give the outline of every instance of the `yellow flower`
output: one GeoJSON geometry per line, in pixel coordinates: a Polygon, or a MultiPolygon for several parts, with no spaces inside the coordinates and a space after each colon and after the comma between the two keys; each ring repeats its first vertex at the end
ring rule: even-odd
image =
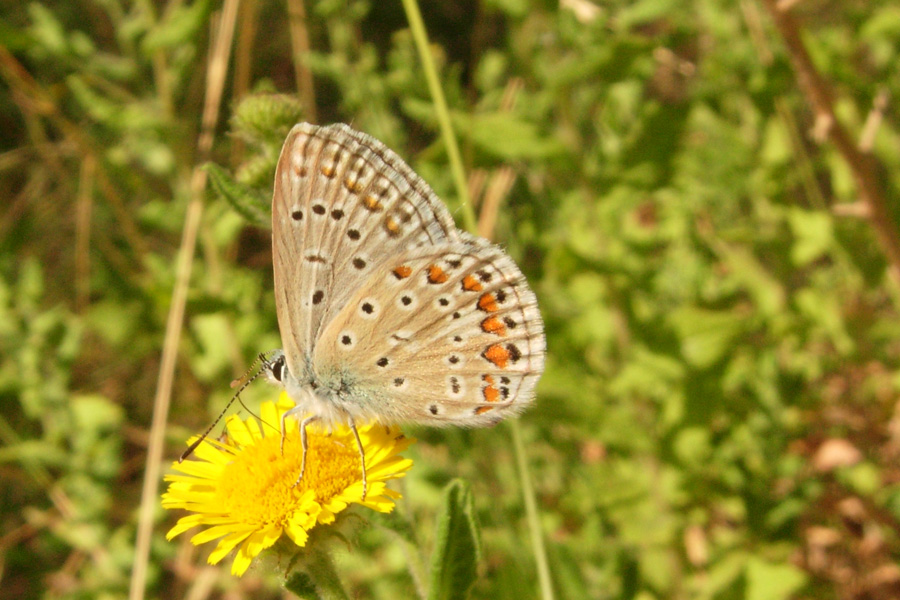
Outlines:
{"type": "Polygon", "coordinates": [[[172,468],[182,474],[167,474],[168,489],[161,499],[166,509],[185,509],[193,513],[180,519],[167,535],[168,540],[196,526],[209,526],[190,539],[196,545],[221,538],[207,561],[214,565],[240,544],[230,571],[235,575],[243,575],[254,557],[285,534],[298,546],[304,546],[310,529],[316,525],[332,523],[337,514],[352,504],[359,504],[380,512],[390,512],[400,494],[386,487],[386,481],[404,476],[413,462],[398,455],[414,441],[403,437],[398,428],[372,424],[358,428],[365,455],[368,490],[364,500],[358,446],[349,427],[337,426],[329,434],[312,423],[308,428],[308,451],[305,475],[295,487],[303,453],[296,421],[289,420],[282,453],[280,425],[281,415],[295,405],[283,393],[278,403],[267,402],[262,405],[259,419],[250,416],[246,421],[234,414],[226,422],[227,437],[223,442],[207,439],[196,448],[195,455],[198,459],[173,464],[172,468]]]}

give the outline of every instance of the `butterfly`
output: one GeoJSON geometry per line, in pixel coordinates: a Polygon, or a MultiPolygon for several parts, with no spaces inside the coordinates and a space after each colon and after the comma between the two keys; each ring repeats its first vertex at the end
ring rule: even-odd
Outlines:
{"type": "MultiPolygon", "coordinates": [[[[342,124],[324,126],[302,123],[290,130],[277,164],[272,205],[272,236],[275,302],[283,349],[274,351],[264,363],[264,371],[297,404],[282,417],[282,441],[287,417],[299,418],[303,452],[299,482],[306,466],[306,426],[312,422],[348,425],[357,437],[356,422],[411,423],[438,426],[478,427],[492,425],[523,410],[534,399],[535,387],[544,367],[545,335],[535,296],[517,265],[499,246],[457,229],[449,211],[428,185],[401,159],[378,140],[342,124]]],[[[360,443],[364,488],[365,465],[360,443]]]]}

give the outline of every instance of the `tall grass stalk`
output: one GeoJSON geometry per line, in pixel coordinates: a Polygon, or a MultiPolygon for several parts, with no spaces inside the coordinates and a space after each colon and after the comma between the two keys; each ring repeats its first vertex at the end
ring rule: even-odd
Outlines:
{"type": "MultiPolygon", "coordinates": [[[[464,228],[473,233],[479,232],[475,215],[469,196],[467,182],[456,138],[452,128],[450,115],[428,44],[427,34],[416,0],[403,0],[403,4],[428,83],[447,150],[455,183],[462,208],[464,228]]],[[[534,490],[530,478],[527,459],[518,422],[510,422],[514,452],[517,462],[520,481],[538,574],[542,600],[553,600],[554,596],[548,561],[535,500],[534,490]]],[[[493,232],[480,232],[489,237],[493,232]]]]}

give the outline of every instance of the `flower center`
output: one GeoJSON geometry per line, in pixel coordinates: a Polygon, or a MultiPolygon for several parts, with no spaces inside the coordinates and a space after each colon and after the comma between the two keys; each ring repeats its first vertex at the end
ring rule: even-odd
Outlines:
{"type": "Polygon", "coordinates": [[[306,490],[313,490],[317,502],[325,503],[361,478],[359,452],[353,437],[345,435],[325,435],[311,428],[308,431],[308,445],[305,474],[299,484],[295,485],[299,476],[303,452],[298,431],[288,431],[284,441],[284,451],[282,455],[280,434],[269,435],[235,454],[234,460],[224,467],[217,491],[217,501],[225,513],[249,525],[260,526],[272,524],[284,524],[298,506],[301,497],[306,490]]]}

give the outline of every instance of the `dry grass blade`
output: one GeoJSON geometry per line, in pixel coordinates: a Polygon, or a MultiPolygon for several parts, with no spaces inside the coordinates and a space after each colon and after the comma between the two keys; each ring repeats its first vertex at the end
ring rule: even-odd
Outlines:
{"type": "Polygon", "coordinates": [[[297,89],[303,105],[305,120],[314,123],[318,122],[315,101],[315,92],[312,74],[304,59],[310,48],[310,43],[307,25],[307,15],[303,0],[287,0],[291,40],[294,54],[293,61],[297,89]]]}
{"type": "MultiPolygon", "coordinates": [[[[154,512],[157,500],[166,425],[169,408],[176,361],[193,259],[203,208],[203,192],[206,182],[206,173],[197,166],[193,171],[190,188],[192,194],[186,217],[176,268],[176,281],[168,318],[153,413],[139,517],[136,547],[129,596],[130,600],[140,600],[144,597],[154,512]]],[[[207,159],[213,142],[215,126],[219,113],[238,9],[238,0],[226,0],[219,20],[218,34],[214,39],[209,64],[201,133],[198,143],[198,166],[207,159]]]]}

